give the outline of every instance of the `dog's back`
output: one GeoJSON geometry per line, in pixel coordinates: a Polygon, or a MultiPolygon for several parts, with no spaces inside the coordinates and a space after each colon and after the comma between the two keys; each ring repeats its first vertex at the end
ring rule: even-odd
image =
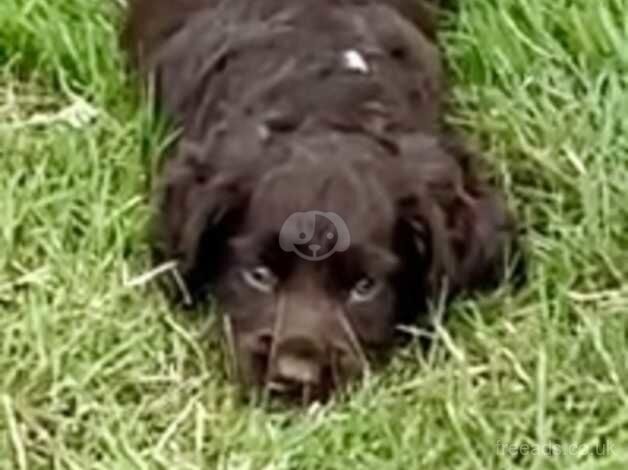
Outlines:
{"type": "Polygon", "coordinates": [[[441,90],[440,58],[437,49],[412,19],[403,15],[418,2],[393,0],[385,2],[359,0],[343,2],[312,0],[228,0],[137,0],[132,4],[125,37],[135,63],[142,74],[156,74],[158,99],[173,118],[183,126],[186,137],[194,141],[206,138],[209,132],[237,119],[237,127],[244,129],[252,122],[263,123],[270,132],[314,127],[352,129],[383,136],[394,131],[421,131],[434,134],[438,126],[441,90]]]}

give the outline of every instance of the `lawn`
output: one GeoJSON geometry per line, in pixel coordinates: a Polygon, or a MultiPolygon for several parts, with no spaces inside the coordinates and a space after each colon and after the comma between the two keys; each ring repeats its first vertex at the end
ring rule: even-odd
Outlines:
{"type": "Polygon", "coordinates": [[[399,350],[390,366],[359,387],[349,399],[305,410],[270,411],[239,401],[228,377],[211,307],[195,312],[173,312],[154,283],[130,288],[126,281],[150,269],[146,226],[150,213],[148,196],[159,151],[167,142],[167,132],[137,95],[126,76],[116,41],[122,0],[0,0],[0,469],[177,469],[299,470],[354,469],[623,469],[628,460],[628,0],[460,0],[460,10],[443,19],[443,36],[453,87],[449,117],[484,152],[525,227],[530,281],[517,293],[507,288],[482,297],[457,301],[432,350],[425,354],[415,343],[399,350]]]}

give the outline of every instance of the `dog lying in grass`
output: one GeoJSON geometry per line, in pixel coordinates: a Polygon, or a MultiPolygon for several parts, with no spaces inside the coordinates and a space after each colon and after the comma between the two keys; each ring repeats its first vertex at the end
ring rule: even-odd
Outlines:
{"type": "Polygon", "coordinates": [[[475,156],[441,129],[443,77],[440,52],[434,42],[436,2],[404,0],[132,0],[124,40],[134,66],[145,79],[152,77],[159,104],[182,133],[163,171],[156,223],[155,249],[160,260],[174,259],[193,300],[200,301],[211,291],[220,302],[239,377],[246,386],[305,401],[322,399],[368,369],[370,356],[390,348],[400,325],[410,324],[425,315],[429,301],[492,286],[502,279],[516,234],[502,195],[474,173],[475,156]]]}

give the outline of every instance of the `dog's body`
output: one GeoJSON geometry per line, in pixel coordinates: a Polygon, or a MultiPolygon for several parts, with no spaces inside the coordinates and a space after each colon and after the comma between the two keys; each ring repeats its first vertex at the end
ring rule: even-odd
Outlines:
{"type": "Polygon", "coordinates": [[[182,131],[176,153],[165,166],[156,245],[162,259],[177,259],[189,289],[199,299],[212,284],[227,313],[242,376],[248,383],[319,397],[365,367],[365,351],[389,345],[397,324],[413,321],[432,296],[491,285],[503,276],[506,249],[515,236],[500,195],[472,174],[472,155],[443,136],[440,125],[443,82],[440,55],[433,41],[435,8],[433,3],[408,0],[137,0],[132,3],[125,42],[141,74],[155,76],[158,101],[182,131]]]}

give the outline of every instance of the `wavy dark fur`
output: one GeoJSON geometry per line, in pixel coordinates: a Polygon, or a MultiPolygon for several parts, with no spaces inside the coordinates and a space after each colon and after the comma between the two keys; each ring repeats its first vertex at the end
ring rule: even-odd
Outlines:
{"type": "Polygon", "coordinates": [[[440,53],[435,43],[437,2],[404,0],[134,0],[131,4],[124,41],[133,63],[143,78],[154,77],[159,104],[183,133],[164,169],[155,243],[161,259],[178,259],[187,285],[198,300],[211,284],[233,319],[238,351],[248,381],[267,385],[285,336],[274,331],[285,298],[298,298],[291,311],[308,310],[308,331],[318,331],[309,341],[327,351],[329,345],[348,341],[338,320],[322,320],[326,311],[340,308],[363,347],[388,345],[397,324],[413,321],[445,286],[449,295],[494,285],[503,278],[516,230],[499,191],[474,174],[476,156],[443,131],[441,124],[444,84],[440,53]],[[305,210],[333,211],[343,217],[352,234],[352,249],[338,258],[318,286],[318,273],[277,251],[273,243],[282,224],[291,213],[305,210]],[[366,273],[386,283],[386,299],[358,308],[340,297],[360,275],[366,273]],[[236,273],[257,265],[270,266],[279,286],[271,298],[244,286],[236,273]],[[346,65],[347,53],[357,52],[365,64],[346,65]],[[265,358],[259,365],[250,358],[252,350],[265,358]],[[395,259],[387,269],[376,259],[395,259]],[[370,248],[380,254],[364,256],[370,248]],[[315,286],[305,295],[305,284],[315,286]]]}

